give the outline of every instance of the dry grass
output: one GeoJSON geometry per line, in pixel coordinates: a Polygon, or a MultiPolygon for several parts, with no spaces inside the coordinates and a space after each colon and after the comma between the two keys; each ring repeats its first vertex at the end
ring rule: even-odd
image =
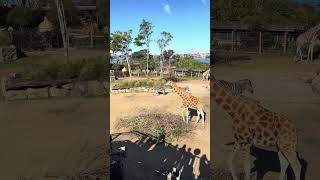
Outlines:
{"type": "Polygon", "coordinates": [[[161,113],[155,109],[142,109],[138,112],[143,112],[143,113],[136,115],[128,117],[123,117],[118,120],[116,126],[117,129],[125,128],[131,131],[137,131],[143,133],[149,134],[164,140],[170,142],[191,133],[193,127],[189,124],[187,124],[183,121],[181,116],[166,112],[165,113],[161,113]]]}

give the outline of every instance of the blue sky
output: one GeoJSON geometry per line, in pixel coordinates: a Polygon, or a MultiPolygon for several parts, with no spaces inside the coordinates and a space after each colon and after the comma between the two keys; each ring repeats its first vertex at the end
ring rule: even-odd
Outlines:
{"type": "MultiPolygon", "coordinates": [[[[152,23],[154,27],[152,37],[153,41],[150,46],[150,50],[151,54],[159,54],[159,49],[155,41],[159,38],[162,31],[166,31],[172,34],[173,38],[167,49],[172,49],[177,53],[181,53],[210,52],[210,0],[110,0],[110,32],[121,31],[127,31],[132,28],[134,38],[138,33],[140,24],[143,18],[152,23]]],[[[133,43],[131,47],[133,51],[141,50],[141,47],[136,47],[133,43]]]]}

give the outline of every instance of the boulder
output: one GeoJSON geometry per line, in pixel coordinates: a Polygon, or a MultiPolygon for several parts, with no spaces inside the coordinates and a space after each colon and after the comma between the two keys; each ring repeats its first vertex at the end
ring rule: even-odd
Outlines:
{"type": "Polygon", "coordinates": [[[4,96],[7,101],[18,100],[26,100],[28,97],[26,91],[22,90],[14,90],[10,91],[7,91],[4,95],[4,96]]]}
{"type": "Polygon", "coordinates": [[[63,97],[70,96],[70,90],[69,90],[62,88],[51,87],[49,90],[49,93],[50,97],[63,97]]]}
{"type": "Polygon", "coordinates": [[[81,82],[74,82],[73,87],[73,89],[71,91],[71,96],[87,96],[88,94],[88,82],[84,81],[79,81],[81,82]]]}
{"type": "Polygon", "coordinates": [[[0,63],[12,63],[16,61],[18,59],[17,54],[16,47],[14,46],[9,46],[7,47],[0,47],[0,63]]]}
{"type": "Polygon", "coordinates": [[[93,96],[101,96],[105,94],[105,89],[103,83],[98,81],[88,81],[88,95],[93,96]]]}
{"type": "Polygon", "coordinates": [[[320,94],[320,75],[316,76],[312,81],[311,86],[313,92],[319,94],[320,94]]]}
{"type": "Polygon", "coordinates": [[[26,90],[28,98],[29,99],[45,98],[48,98],[49,96],[49,88],[47,87],[43,88],[29,88],[26,90]]]}

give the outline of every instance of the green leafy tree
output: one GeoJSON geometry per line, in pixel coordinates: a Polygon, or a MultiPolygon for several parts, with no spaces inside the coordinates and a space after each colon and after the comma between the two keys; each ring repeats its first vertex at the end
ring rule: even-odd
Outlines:
{"type": "Polygon", "coordinates": [[[159,47],[160,51],[160,69],[161,73],[160,74],[162,77],[163,71],[163,65],[164,57],[163,52],[167,46],[168,46],[170,41],[172,40],[173,36],[168,32],[163,31],[162,33],[161,31],[161,35],[160,39],[157,40],[157,43],[159,47]]]}
{"type": "Polygon", "coordinates": [[[180,57],[180,58],[176,60],[174,64],[179,68],[182,68],[190,70],[193,69],[203,69],[203,70],[208,68],[208,65],[197,61],[191,57],[180,57]]]}
{"type": "Polygon", "coordinates": [[[111,51],[115,54],[119,52],[120,53],[125,57],[127,63],[130,79],[132,79],[131,69],[129,57],[129,53],[131,52],[130,45],[132,43],[132,39],[131,34],[132,34],[132,30],[130,30],[127,32],[116,31],[115,33],[111,33],[110,42],[110,47],[111,51]]]}
{"type": "Polygon", "coordinates": [[[14,26],[19,27],[22,31],[22,27],[30,25],[32,21],[32,12],[31,8],[20,6],[18,6],[10,11],[7,16],[7,23],[8,23],[14,26]]]}
{"type": "Polygon", "coordinates": [[[153,27],[154,27],[151,22],[149,22],[144,19],[143,19],[140,25],[140,27],[138,35],[134,40],[135,45],[140,47],[141,46],[146,45],[147,49],[147,67],[146,65],[147,71],[147,77],[149,72],[149,64],[149,55],[150,51],[151,36],[153,32],[153,27]]]}

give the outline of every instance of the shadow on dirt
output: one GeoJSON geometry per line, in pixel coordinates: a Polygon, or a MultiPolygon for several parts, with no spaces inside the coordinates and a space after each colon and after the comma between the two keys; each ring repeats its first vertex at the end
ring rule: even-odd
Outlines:
{"type": "Polygon", "coordinates": [[[168,172],[175,168],[180,171],[180,179],[205,179],[208,177],[209,167],[209,161],[206,155],[200,156],[202,150],[188,148],[184,144],[181,148],[177,145],[173,145],[164,141],[165,137],[162,137],[160,141],[159,138],[150,135],[135,131],[128,132],[111,134],[112,142],[112,149],[118,149],[124,146],[127,148],[126,157],[123,161],[122,174],[122,179],[165,179],[168,172]]]}

